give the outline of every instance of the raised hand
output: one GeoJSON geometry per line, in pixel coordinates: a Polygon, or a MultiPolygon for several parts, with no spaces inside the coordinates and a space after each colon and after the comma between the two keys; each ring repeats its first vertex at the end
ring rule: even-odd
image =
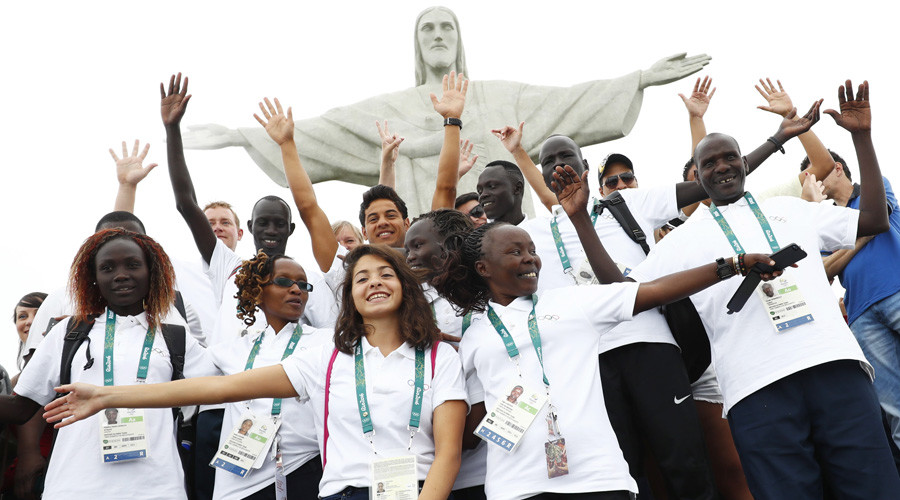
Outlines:
{"type": "Polygon", "coordinates": [[[840,86],[838,90],[838,96],[840,112],[832,109],[825,110],[824,112],[832,117],[839,126],[852,133],[859,132],[867,132],[871,130],[871,112],[869,98],[869,85],[866,80],[859,86],[855,99],[853,93],[852,82],[848,79],[845,84],[840,86]]]}
{"type": "Polygon", "coordinates": [[[467,139],[460,141],[459,178],[461,178],[473,168],[478,158],[478,154],[472,155],[474,144],[467,139]]]}
{"type": "Polygon", "coordinates": [[[492,134],[499,138],[505,148],[511,153],[513,153],[521,147],[521,142],[524,124],[524,121],[519,124],[518,129],[510,126],[505,126],[500,129],[495,129],[491,130],[492,134]]]}
{"type": "Polygon", "coordinates": [[[122,141],[122,159],[118,157],[111,147],[109,151],[116,164],[116,173],[119,184],[135,186],[147,176],[158,164],[152,163],[143,168],[143,162],[148,153],[150,145],[146,144],[139,155],[139,140],[135,140],[134,146],[131,155],[128,154],[126,142],[122,141]]]}
{"type": "Polygon", "coordinates": [[[712,83],[712,78],[706,75],[702,80],[698,77],[690,97],[687,97],[683,94],[678,94],[682,99],[691,117],[702,118],[707,110],[710,102],[715,92],[716,88],[709,90],[712,83]]]}
{"type": "Polygon", "coordinates": [[[643,70],[640,79],[639,89],[643,89],[650,86],[662,85],[676,81],[699,71],[712,59],[708,55],[702,54],[696,56],[686,57],[686,53],[680,53],[660,60],[655,63],[648,70],[643,70]]]}
{"type": "Polygon", "coordinates": [[[571,217],[580,212],[585,212],[587,205],[589,196],[588,181],[588,170],[580,178],[570,165],[563,166],[557,166],[551,182],[551,188],[556,193],[558,201],[567,214],[571,217]]]}
{"type": "Polygon", "coordinates": [[[55,423],[54,428],[61,428],[94,415],[103,409],[99,396],[100,387],[83,383],[74,383],[55,388],[55,392],[67,394],[64,396],[56,399],[44,407],[45,411],[43,418],[49,423],[55,423]]]}
{"type": "Polygon", "coordinates": [[[460,118],[464,108],[465,102],[465,96],[467,92],[468,83],[463,74],[457,75],[455,71],[451,71],[449,75],[444,75],[442,83],[442,95],[439,102],[435,94],[431,93],[430,96],[435,111],[445,118],[460,118]]]}
{"type": "Polygon", "coordinates": [[[792,108],[790,112],[785,115],[783,120],[779,127],[779,134],[783,134],[783,141],[787,140],[808,131],[813,125],[819,121],[820,116],[819,109],[824,99],[820,99],[815,101],[809,111],[803,116],[798,118],[796,108],[792,108]]]}
{"type": "Polygon", "coordinates": [[[264,98],[264,102],[259,103],[260,110],[265,117],[265,121],[256,114],[252,116],[263,126],[271,138],[279,145],[293,140],[294,130],[294,125],[291,108],[289,106],[286,115],[279,101],[276,97],[274,107],[268,98],[264,98]]]}
{"type": "Polygon", "coordinates": [[[760,94],[767,102],[768,106],[758,106],[759,109],[783,116],[786,116],[794,107],[789,96],[785,91],[780,80],[776,80],[779,90],[776,91],[774,86],[769,78],[765,80],[759,79],[760,85],[755,85],[755,87],[760,94]]]}
{"type": "Polygon", "coordinates": [[[187,104],[191,97],[187,92],[188,86],[188,77],[185,76],[183,88],[181,85],[182,74],[180,73],[171,76],[167,92],[163,83],[160,84],[161,100],[161,112],[163,123],[167,126],[179,124],[185,112],[187,104]]]}
{"type": "Polygon", "coordinates": [[[396,134],[391,134],[388,129],[388,123],[385,119],[383,125],[376,120],[375,124],[382,142],[382,163],[388,161],[392,164],[395,162],[399,155],[399,146],[405,138],[401,137],[396,134]]]}

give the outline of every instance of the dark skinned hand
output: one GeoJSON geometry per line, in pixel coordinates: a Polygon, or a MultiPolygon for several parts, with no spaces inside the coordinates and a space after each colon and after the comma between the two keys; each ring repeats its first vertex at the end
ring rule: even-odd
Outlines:
{"type": "Polygon", "coordinates": [[[560,204],[569,217],[586,210],[589,197],[587,171],[580,178],[570,165],[556,167],[551,184],[551,188],[556,194],[560,204]]]}
{"type": "Polygon", "coordinates": [[[871,131],[871,113],[869,97],[869,85],[866,80],[859,86],[855,99],[853,95],[853,89],[851,81],[848,79],[845,84],[840,86],[838,90],[838,96],[840,112],[830,109],[823,111],[834,119],[837,125],[852,133],[859,132],[866,132],[871,131]]]}
{"type": "Polygon", "coordinates": [[[797,118],[797,111],[794,107],[791,112],[785,115],[783,120],[779,127],[779,133],[784,136],[784,141],[797,136],[808,131],[813,125],[819,121],[820,117],[819,109],[824,99],[821,99],[814,102],[811,108],[804,116],[797,118]]]}
{"type": "Polygon", "coordinates": [[[184,84],[182,88],[181,83],[182,75],[179,71],[178,75],[171,75],[167,93],[162,82],[160,85],[161,99],[161,113],[163,122],[165,126],[178,125],[184,115],[187,104],[191,97],[187,92],[188,86],[188,78],[184,77],[184,84]]]}

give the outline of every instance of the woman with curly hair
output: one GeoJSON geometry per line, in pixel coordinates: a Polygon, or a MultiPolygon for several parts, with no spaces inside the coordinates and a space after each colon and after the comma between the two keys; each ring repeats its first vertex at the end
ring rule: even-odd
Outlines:
{"type": "Polygon", "coordinates": [[[395,492],[426,499],[443,499],[448,497],[459,467],[462,433],[467,406],[460,361],[455,351],[447,346],[439,349],[439,334],[416,275],[394,250],[363,245],[346,255],[346,272],[341,291],[342,305],[335,331],[335,348],[322,347],[293,355],[277,366],[257,368],[225,377],[212,377],[125,388],[71,384],[57,389],[67,396],[48,406],[47,418],[62,427],[81,420],[107,407],[165,407],[190,404],[211,404],[264,397],[308,399],[313,409],[324,469],[318,495],[324,499],[368,499],[369,488],[383,481],[388,489],[399,486],[380,476],[385,466],[412,479],[395,492]]]}
{"type": "MultiPolygon", "coordinates": [[[[269,256],[261,250],[254,258],[243,262],[235,277],[238,303],[237,316],[245,323],[242,335],[220,331],[218,337],[232,339],[209,347],[210,356],[220,375],[233,375],[250,369],[277,365],[290,356],[322,346],[333,347],[331,330],[316,329],[299,323],[313,288],[302,266],[285,255],[269,256]]],[[[265,425],[277,425],[278,448],[264,456],[258,468],[233,467],[228,456],[217,453],[213,461],[216,466],[213,498],[225,500],[246,499],[271,499],[276,497],[276,478],[282,474],[291,499],[316,500],[322,469],[312,407],[293,398],[278,399],[257,398],[226,405],[220,439],[220,447],[240,438],[237,434],[246,435],[265,425]],[[281,453],[280,466],[275,459],[276,453],[281,453]]],[[[229,324],[219,327],[229,328],[229,324]]]]}
{"type": "MultiPolygon", "coordinates": [[[[174,373],[169,352],[161,330],[174,298],[174,274],[169,259],[161,247],[150,237],[120,229],[98,231],[86,240],[79,250],[71,267],[69,286],[76,305],[72,325],[88,323],[90,332],[74,354],[70,380],[115,386],[169,381],[174,373]]],[[[175,440],[172,412],[167,410],[137,410],[118,407],[121,425],[103,426],[106,420],[95,417],[59,432],[48,467],[43,498],[186,498],[181,465],[175,440]],[[122,423],[126,416],[131,417],[131,424],[122,423]]],[[[0,399],[0,420],[23,422],[57,395],[52,388],[60,382],[61,356],[70,321],[62,321],[50,331],[20,376],[15,395],[0,399]]],[[[204,351],[190,335],[185,335],[185,375],[191,374],[191,367],[203,365],[204,351]]]]}

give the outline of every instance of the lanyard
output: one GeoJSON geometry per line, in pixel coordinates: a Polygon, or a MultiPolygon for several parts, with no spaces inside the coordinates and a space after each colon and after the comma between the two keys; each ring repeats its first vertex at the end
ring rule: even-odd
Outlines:
{"type": "MultiPolygon", "coordinates": [[[[370,409],[367,398],[364,363],[362,349],[362,338],[357,343],[355,349],[355,378],[357,397],[356,399],[361,420],[363,432],[375,452],[373,440],[374,432],[370,409]]],[[[417,347],[415,355],[415,381],[411,412],[408,427],[410,434],[408,449],[411,449],[412,439],[419,429],[424,392],[424,350],[417,347]]]]}
{"type": "MultiPolygon", "coordinates": [[[[746,192],[744,196],[755,216],[766,238],[773,253],[779,252],[780,248],[773,231],[765,215],[759,207],[756,201],[750,193],[746,192]]],[[[710,212],[727,238],[735,252],[739,254],[745,252],[743,248],[729,224],[714,203],[710,203],[710,212]]]]}
{"type": "MultiPolygon", "coordinates": [[[[283,354],[281,360],[285,359],[293,353],[303,333],[301,325],[297,323],[283,354]]],[[[244,371],[252,369],[255,359],[259,352],[265,332],[264,330],[253,344],[244,371]]],[[[282,398],[274,398],[271,413],[272,416],[277,416],[281,413],[282,398]]]]}
{"type": "MultiPolygon", "coordinates": [[[[536,352],[538,360],[541,366],[543,378],[543,382],[549,391],[550,384],[544,370],[542,351],[542,344],[538,327],[536,320],[535,308],[537,301],[537,296],[533,294],[531,297],[532,301],[532,310],[528,317],[528,329],[531,340],[536,352]]],[[[514,339],[493,309],[489,305],[488,312],[488,317],[491,323],[503,341],[508,354],[511,359],[515,360],[518,368],[518,364],[519,352],[515,344],[514,339]]]]}
{"type": "Polygon", "coordinates": [[[463,316],[460,336],[462,337],[471,325],[473,315],[471,311],[467,313],[463,316]]]}
{"type": "MultiPolygon", "coordinates": [[[[559,230],[556,213],[550,220],[550,223],[552,235],[564,272],[571,275],[572,271],[572,267],[559,230]]],[[[591,211],[591,221],[593,226],[595,224],[599,214],[596,209],[600,204],[599,200],[595,199],[593,207],[591,211]]]]}
{"type": "MultiPolygon", "coordinates": [[[[107,308],[104,348],[104,386],[114,386],[113,360],[115,328],[116,328],[116,313],[107,308]]],[[[155,329],[149,328],[146,333],[143,347],[141,351],[140,359],[136,376],[138,383],[144,383],[147,377],[149,368],[149,361],[152,350],[153,341],[155,336],[155,329]]]]}

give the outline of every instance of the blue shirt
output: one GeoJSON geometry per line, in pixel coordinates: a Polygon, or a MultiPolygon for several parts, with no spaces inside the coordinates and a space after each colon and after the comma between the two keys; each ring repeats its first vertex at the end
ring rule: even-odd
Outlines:
{"type": "MultiPolygon", "coordinates": [[[[851,323],[875,303],[900,291],[900,206],[888,180],[883,178],[886,199],[890,209],[889,222],[890,226],[889,230],[876,236],[866,244],[848,264],[840,275],[841,284],[846,290],[844,300],[848,315],[848,322],[851,323]]],[[[848,208],[859,209],[860,196],[849,200],[848,208]]]]}

